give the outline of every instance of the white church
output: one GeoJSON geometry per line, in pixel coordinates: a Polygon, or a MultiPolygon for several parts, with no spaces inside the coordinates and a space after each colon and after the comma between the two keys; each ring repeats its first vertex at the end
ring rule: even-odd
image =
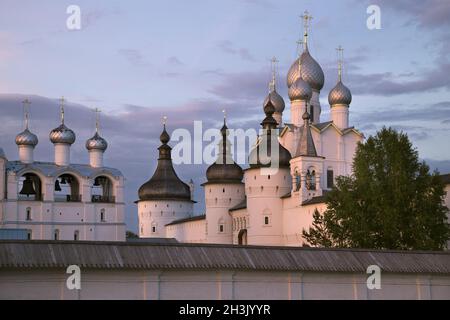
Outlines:
{"type": "MultiPolygon", "coordinates": [[[[244,170],[232,160],[225,121],[221,130],[222,140],[218,159],[206,171],[207,182],[203,184],[206,208],[205,214],[194,216],[190,186],[179,179],[172,166],[169,142],[170,138],[165,126],[160,138],[158,165],[152,178],[140,187],[138,204],[139,236],[143,238],[174,238],[181,242],[297,246],[304,244],[301,231],[311,226],[313,211],[324,211],[324,194],[332,188],[336,176],[350,174],[355,147],[365,137],[349,123],[349,109],[352,98],[351,91],[342,83],[342,58],[339,59],[339,69],[336,86],[327,94],[331,112],[331,119],[321,119],[320,92],[324,84],[324,74],[321,67],[309,52],[307,28],[305,28],[302,54],[293,63],[287,75],[287,83],[290,102],[290,120],[283,118],[286,103],[277,92],[274,73],[270,85],[270,91],[263,104],[265,116],[261,124],[265,134],[261,135],[249,156],[249,168],[244,170]],[[267,154],[270,155],[270,147],[279,157],[279,168],[271,174],[268,167],[271,159],[260,159],[262,140],[269,145],[267,154]],[[276,145],[270,145],[270,136],[274,129],[280,130],[276,145]]],[[[305,15],[305,21],[307,26],[309,17],[305,15]]]]}
{"type": "MultiPolygon", "coordinates": [[[[16,136],[15,141],[18,147],[19,161],[9,161],[0,147],[0,231],[9,238],[36,240],[82,240],[125,241],[124,203],[123,194],[124,178],[119,170],[103,166],[103,155],[108,145],[106,140],[99,135],[98,117],[94,136],[86,141],[86,147],[89,157],[89,164],[76,164],[71,162],[70,149],[76,140],[76,133],[66,126],[64,116],[64,98],[61,102],[60,124],[48,134],[54,146],[54,162],[35,161],[33,154],[38,144],[38,137],[29,130],[28,112],[25,110],[25,129],[16,136]]],[[[26,110],[30,101],[26,100],[24,104],[26,110]]]]}

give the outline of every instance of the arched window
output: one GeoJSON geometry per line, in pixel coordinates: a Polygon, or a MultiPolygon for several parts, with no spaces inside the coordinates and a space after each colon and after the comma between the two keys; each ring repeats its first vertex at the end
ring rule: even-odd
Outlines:
{"type": "Polygon", "coordinates": [[[32,208],[28,207],[26,209],[26,219],[27,221],[31,221],[32,220],[31,213],[31,209],[32,208]]]}
{"type": "Polygon", "coordinates": [[[63,174],[55,179],[54,192],[54,197],[55,201],[62,202],[81,202],[81,196],[79,190],[79,183],[77,179],[73,175],[69,174],[63,174]]]}
{"type": "Polygon", "coordinates": [[[315,174],[315,170],[309,170],[308,168],[306,175],[306,186],[308,190],[316,190],[315,174]]]}
{"type": "Polygon", "coordinates": [[[33,173],[26,173],[19,178],[18,183],[18,198],[19,200],[42,201],[42,190],[40,177],[33,173]]]}
{"type": "Polygon", "coordinates": [[[156,233],[157,231],[157,226],[155,222],[153,222],[151,226],[152,233],[156,233]]]}
{"type": "Polygon", "coordinates": [[[92,202],[113,203],[115,202],[115,198],[113,195],[113,184],[109,177],[103,176],[99,176],[94,179],[94,183],[91,188],[92,188],[91,195],[92,193],[91,200],[92,202]]]}
{"type": "Polygon", "coordinates": [[[265,225],[269,225],[269,221],[270,223],[269,219],[269,218],[270,217],[266,216],[264,218],[264,223],[265,225]]]}
{"type": "Polygon", "coordinates": [[[74,240],[77,241],[79,240],[79,231],[77,230],[75,230],[74,235],[74,240]]]}
{"type": "Polygon", "coordinates": [[[103,207],[100,212],[100,220],[101,222],[105,222],[106,221],[105,216],[105,210],[103,207]]]}
{"type": "Polygon", "coordinates": [[[27,240],[32,240],[32,230],[28,230],[27,233],[27,240]]]}
{"type": "Polygon", "coordinates": [[[54,231],[54,237],[53,235],[54,240],[59,240],[59,231],[60,230],[56,229],[54,231]]]}

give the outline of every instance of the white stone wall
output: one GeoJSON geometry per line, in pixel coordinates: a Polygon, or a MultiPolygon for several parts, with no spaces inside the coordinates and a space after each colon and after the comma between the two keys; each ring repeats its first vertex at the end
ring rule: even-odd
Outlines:
{"type": "MultiPolygon", "coordinates": [[[[163,237],[167,237],[165,226],[175,220],[186,218],[193,215],[193,202],[189,201],[167,200],[147,200],[138,202],[138,217],[139,237],[148,238],[153,237],[158,238],[163,237]]],[[[185,241],[180,239],[179,239],[181,241],[185,241]]]]}
{"type": "Polygon", "coordinates": [[[237,184],[213,184],[209,183],[204,185],[204,189],[206,210],[206,216],[207,232],[206,237],[208,243],[217,243],[232,244],[232,218],[228,210],[244,200],[245,196],[244,184],[241,183],[237,184]]]}
{"type": "Polygon", "coordinates": [[[78,180],[81,202],[55,202],[54,195],[55,177],[46,176],[35,170],[27,169],[22,171],[17,174],[11,173],[7,175],[7,199],[0,200],[0,228],[18,228],[31,230],[31,238],[36,240],[55,239],[55,230],[58,230],[60,240],[73,240],[77,231],[79,240],[114,241],[125,241],[125,205],[123,197],[123,177],[114,177],[106,173],[99,174],[109,178],[112,184],[112,194],[115,198],[115,203],[107,203],[91,202],[92,191],[91,187],[95,177],[84,177],[67,168],[60,171],[57,176],[68,172],[78,180]],[[35,201],[19,199],[19,187],[18,180],[24,173],[35,173],[41,180],[43,201],[35,201]],[[31,220],[27,219],[27,210],[31,212],[31,220]],[[104,211],[104,221],[101,221],[101,211],[104,211]]]}
{"type": "Polygon", "coordinates": [[[66,286],[67,275],[64,269],[39,269],[27,270],[13,269],[0,272],[0,299],[53,299],[57,300],[114,299],[162,300],[167,299],[237,300],[248,299],[262,300],[267,299],[305,300],[312,299],[356,299],[365,300],[388,299],[415,299],[419,300],[438,299],[450,299],[450,275],[404,274],[381,273],[381,290],[369,290],[366,285],[367,274],[363,273],[299,272],[279,272],[211,270],[200,271],[184,270],[177,271],[161,270],[81,270],[81,290],[68,290],[66,286]]]}
{"type": "Polygon", "coordinates": [[[183,223],[165,226],[166,238],[175,238],[184,243],[208,243],[207,238],[207,230],[206,219],[190,221],[183,223]]]}

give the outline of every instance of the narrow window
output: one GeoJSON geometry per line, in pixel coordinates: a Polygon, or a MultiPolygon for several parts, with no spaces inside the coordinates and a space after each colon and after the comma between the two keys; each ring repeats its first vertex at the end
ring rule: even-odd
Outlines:
{"type": "Polygon", "coordinates": [[[222,233],[224,232],[224,226],[225,225],[221,224],[219,226],[219,232],[222,233]]]}
{"type": "Polygon", "coordinates": [[[28,220],[28,221],[32,220],[31,217],[31,209],[29,206],[26,210],[26,220],[28,220]]]}
{"type": "Polygon", "coordinates": [[[101,209],[100,216],[100,218],[101,222],[105,222],[105,209],[101,209]]]}
{"type": "Polygon", "coordinates": [[[267,216],[265,216],[264,221],[265,225],[268,225],[269,223],[269,217],[267,216]]]}
{"type": "Polygon", "coordinates": [[[79,232],[77,229],[74,233],[74,240],[77,241],[79,240],[79,232]]]}
{"type": "Polygon", "coordinates": [[[57,229],[55,230],[54,231],[54,240],[59,240],[59,230],[57,229]]]}
{"type": "Polygon", "coordinates": [[[327,186],[330,190],[333,187],[334,183],[334,174],[332,169],[328,169],[327,172],[327,186]]]}
{"type": "Polygon", "coordinates": [[[156,233],[156,226],[152,226],[152,233],[156,233]]]}
{"type": "Polygon", "coordinates": [[[30,240],[32,239],[32,232],[30,229],[27,233],[27,239],[30,240]]]}

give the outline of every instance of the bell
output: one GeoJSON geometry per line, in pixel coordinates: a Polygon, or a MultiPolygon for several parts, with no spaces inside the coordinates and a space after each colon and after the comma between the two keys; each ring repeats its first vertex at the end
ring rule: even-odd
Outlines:
{"type": "Polygon", "coordinates": [[[100,186],[99,178],[95,178],[93,186],[100,186]]]}
{"type": "Polygon", "coordinates": [[[61,189],[60,184],[58,179],[57,181],[56,179],[55,184],[54,190],[57,191],[61,191],[61,189]]]}
{"type": "Polygon", "coordinates": [[[66,184],[66,180],[65,176],[62,176],[61,179],[61,184],[66,184]]]}
{"type": "Polygon", "coordinates": [[[33,186],[33,183],[29,175],[27,175],[23,183],[23,186],[20,192],[19,192],[20,194],[29,195],[35,195],[36,193],[36,192],[33,186]]]}

